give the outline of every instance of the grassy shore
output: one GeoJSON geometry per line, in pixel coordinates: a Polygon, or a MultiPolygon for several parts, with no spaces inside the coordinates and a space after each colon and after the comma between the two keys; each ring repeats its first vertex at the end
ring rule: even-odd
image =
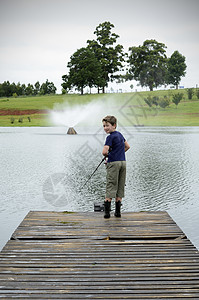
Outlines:
{"type": "Polygon", "coordinates": [[[107,106],[111,112],[117,116],[123,125],[129,126],[133,125],[156,126],[199,126],[199,101],[195,95],[194,95],[192,100],[188,100],[186,90],[182,90],[178,91],[174,90],[164,90],[160,91],[132,93],[112,94],[99,94],[83,95],[83,96],[75,94],[26,97],[8,98],[0,98],[0,126],[54,126],[48,117],[51,110],[56,109],[62,110],[66,103],[71,106],[75,105],[86,104],[92,101],[96,101],[102,105],[105,112],[107,106]],[[155,107],[149,108],[143,99],[149,95],[161,97],[167,96],[171,99],[173,94],[178,92],[182,92],[184,96],[177,108],[175,104],[171,103],[168,107],[164,109],[155,107]]]}

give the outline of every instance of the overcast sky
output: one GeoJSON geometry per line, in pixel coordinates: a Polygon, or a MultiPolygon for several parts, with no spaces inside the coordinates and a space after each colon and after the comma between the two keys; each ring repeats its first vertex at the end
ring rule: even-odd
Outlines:
{"type": "MultiPolygon", "coordinates": [[[[31,83],[33,84],[38,80],[42,83],[47,79],[54,82],[60,93],[61,88],[60,85],[62,75],[67,73],[66,67],[71,55],[78,49],[87,45],[86,40],[97,38],[93,33],[98,25],[105,21],[109,21],[116,27],[112,30],[121,37],[117,41],[124,46],[126,52],[130,46],[139,46],[147,39],[155,39],[159,42],[164,43],[167,47],[167,55],[170,56],[176,49],[186,57],[187,73],[180,83],[186,87],[195,87],[199,82],[199,19],[198,15],[199,7],[199,0],[143,0],[139,1],[129,0],[36,0],[0,0],[0,82],[7,80],[11,82],[31,83]]],[[[130,81],[122,86],[111,84],[108,86],[116,89],[121,87],[129,91],[130,81]]]]}

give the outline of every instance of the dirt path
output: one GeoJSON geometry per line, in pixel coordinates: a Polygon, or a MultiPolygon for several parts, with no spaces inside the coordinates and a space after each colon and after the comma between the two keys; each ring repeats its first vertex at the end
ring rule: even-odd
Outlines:
{"type": "Polygon", "coordinates": [[[35,109],[25,110],[9,109],[1,109],[0,112],[0,116],[15,115],[23,115],[40,114],[44,114],[48,112],[49,111],[42,109],[44,110],[35,109]]]}

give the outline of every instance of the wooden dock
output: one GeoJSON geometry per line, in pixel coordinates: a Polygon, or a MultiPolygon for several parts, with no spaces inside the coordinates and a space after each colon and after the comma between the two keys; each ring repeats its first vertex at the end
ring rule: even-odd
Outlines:
{"type": "Polygon", "coordinates": [[[172,219],[166,212],[145,212],[123,213],[121,218],[116,218],[112,215],[110,219],[103,219],[103,213],[72,213],[62,212],[30,211],[0,253],[0,299],[188,299],[199,299],[199,253],[172,219]]]}

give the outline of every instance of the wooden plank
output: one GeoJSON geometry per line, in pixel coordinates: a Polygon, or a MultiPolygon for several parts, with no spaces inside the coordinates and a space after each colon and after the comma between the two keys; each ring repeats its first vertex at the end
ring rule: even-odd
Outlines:
{"type": "Polygon", "coordinates": [[[166,212],[151,212],[123,213],[121,220],[113,217],[106,221],[101,213],[78,213],[42,212],[30,212],[15,231],[11,239],[5,246],[0,254],[0,298],[7,299],[127,299],[199,299],[199,253],[176,224],[166,212]]]}

